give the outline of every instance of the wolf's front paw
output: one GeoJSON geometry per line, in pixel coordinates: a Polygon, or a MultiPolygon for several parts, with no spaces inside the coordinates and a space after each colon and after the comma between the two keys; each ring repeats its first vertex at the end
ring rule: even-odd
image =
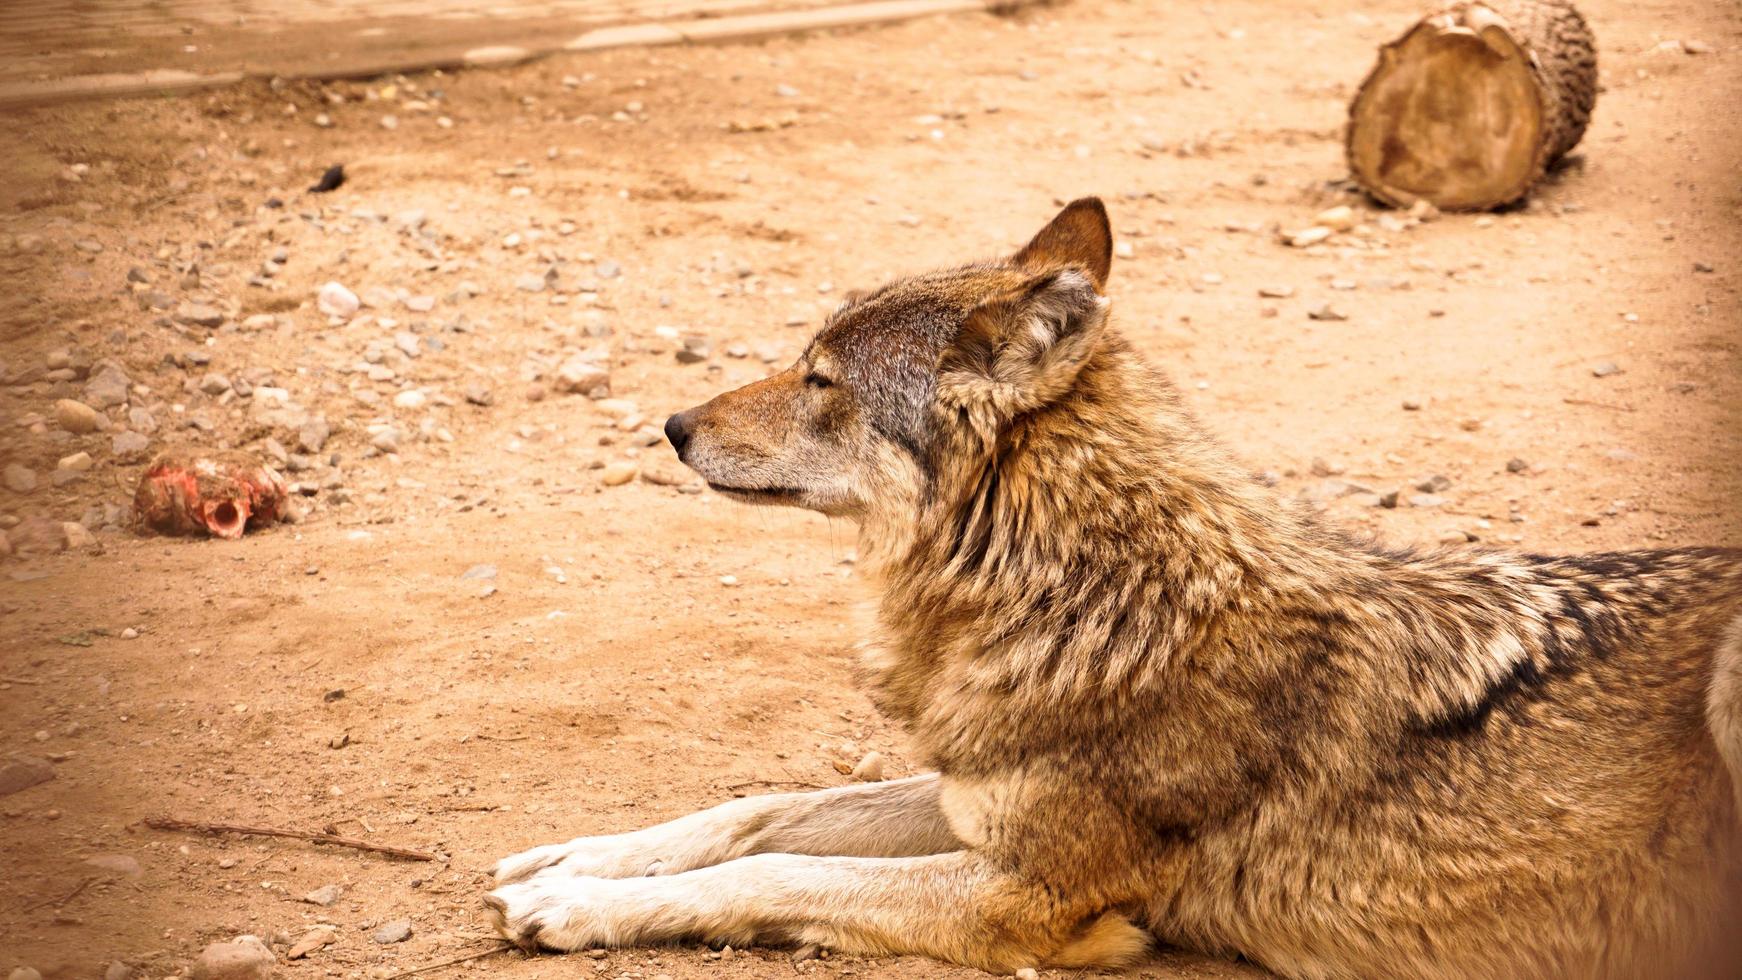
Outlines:
{"type": "Polygon", "coordinates": [[[494,867],[494,885],[499,887],[523,881],[549,868],[559,868],[562,874],[602,878],[620,878],[650,876],[662,873],[667,865],[656,854],[639,845],[626,834],[576,839],[565,843],[537,847],[502,859],[494,867]]]}
{"type": "Polygon", "coordinates": [[[523,880],[542,870],[563,860],[572,850],[571,842],[537,847],[508,856],[498,861],[494,869],[494,885],[502,886],[523,880]]]}
{"type": "Polygon", "coordinates": [[[627,896],[611,894],[616,881],[559,874],[543,874],[519,883],[497,888],[483,898],[494,927],[506,938],[529,952],[541,949],[565,952],[596,946],[612,946],[633,943],[639,938],[628,918],[633,916],[633,903],[623,901],[627,896]]]}

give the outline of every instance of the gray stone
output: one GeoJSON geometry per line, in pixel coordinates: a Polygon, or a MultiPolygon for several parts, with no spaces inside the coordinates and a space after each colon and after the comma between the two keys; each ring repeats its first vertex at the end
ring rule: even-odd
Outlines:
{"type": "Polygon", "coordinates": [[[0,475],[8,489],[18,494],[29,494],[38,488],[38,477],[34,470],[29,467],[16,463],[10,463],[5,466],[3,471],[0,475]]]}
{"type": "Polygon", "coordinates": [[[491,389],[483,385],[473,384],[466,387],[464,391],[465,400],[471,404],[486,407],[491,406],[494,402],[494,396],[491,389]]]}
{"type": "Polygon", "coordinates": [[[1516,474],[1528,471],[1529,467],[1529,463],[1521,458],[1514,458],[1509,460],[1506,465],[1507,472],[1516,474]]]}
{"type": "Polygon", "coordinates": [[[157,427],[156,419],[150,411],[140,406],[130,407],[128,414],[128,423],[129,427],[140,432],[149,434],[156,431],[157,427]]]}
{"type": "Polygon", "coordinates": [[[399,451],[402,434],[397,428],[389,426],[374,434],[371,438],[371,445],[382,453],[395,453],[399,451]]]}
{"type": "Polygon", "coordinates": [[[57,776],[53,766],[44,760],[25,756],[17,756],[8,760],[4,765],[0,765],[0,796],[7,796],[54,779],[57,776]]]}
{"type": "Polygon", "coordinates": [[[176,313],[176,320],[182,324],[213,328],[220,326],[226,318],[224,313],[211,306],[202,304],[186,304],[176,313]]]}
{"type": "Polygon", "coordinates": [[[491,564],[477,564],[469,568],[459,576],[463,580],[494,580],[498,574],[498,568],[491,564]]]}
{"type": "Polygon", "coordinates": [[[89,378],[84,388],[84,402],[100,410],[124,404],[128,399],[128,391],[131,383],[126,374],[113,364],[106,364],[89,378]]]}
{"type": "Polygon", "coordinates": [[[339,884],[327,884],[311,891],[302,896],[302,901],[323,907],[330,907],[336,903],[344,891],[339,884]]]}
{"type": "Polygon", "coordinates": [[[144,454],[148,448],[150,441],[148,437],[138,432],[122,431],[111,438],[111,451],[114,456],[124,460],[136,458],[144,454]]]}
{"type": "Polygon", "coordinates": [[[584,394],[592,398],[608,397],[610,393],[610,373],[608,368],[593,358],[585,355],[577,355],[564,362],[555,374],[554,385],[559,391],[584,394]]]}
{"type": "Polygon", "coordinates": [[[313,415],[306,419],[298,428],[297,437],[299,447],[309,453],[320,453],[330,436],[330,427],[324,415],[313,415]]]}
{"type": "Polygon", "coordinates": [[[378,944],[385,945],[400,943],[410,938],[412,934],[412,924],[409,919],[397,919],[384,924],[374,931],[371,937],[372,941],[378,944]]]}
{"type": "Polygon", "coordinates": [[[1608,377],[1622,372],[1622,368],[1614,362],[1602,362],[1592,367],[1591,372],[1594,377],[1601,378],[1608,377]]]}
{"type": "Polygon", "coordinates": [[[613,261],[607,260],[598,263],[595,268],[596,274],[602,279],[613,279],[621,276],[621,268],[619,264],[613,261]]]}
{"type": "Polygon", "coordinates": [[[209,395],[217,396],[232,389],[231,381],[223,374],[213,372],[205,375],[200,382],[200,390],[209,395]]]}
{"type": "Polygon", "coordinates": [[[1436,474],[1415,484],[1415,489],[1427,494],[1436,494],[1441,493],[1451,487],[1452,481],[1443,475],[1436,474]]]}
{"type": "Polygon", "coordinates": [[[9,537],[11,546],[20,553],[52,554],[64,550],[67,544],[65,532],[57,521],[42,517],[29,517],[10,530],[9,537]]]}

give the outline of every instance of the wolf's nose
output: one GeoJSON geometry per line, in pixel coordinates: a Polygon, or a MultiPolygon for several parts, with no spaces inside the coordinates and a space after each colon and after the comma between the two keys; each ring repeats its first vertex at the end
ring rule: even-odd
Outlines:
{"type": "Polygon", "coordinates": [[[681,460],[686,446],[691,437],[692,431],[685,417],[685,413],[678,413],[669,417],[664,426],[664,433],[681,460]]]}

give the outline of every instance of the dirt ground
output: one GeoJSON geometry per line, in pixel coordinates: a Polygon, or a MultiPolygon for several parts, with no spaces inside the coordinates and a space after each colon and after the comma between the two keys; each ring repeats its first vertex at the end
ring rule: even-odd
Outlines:
{"type": "MultiPolygon", "coordinates": [[[[894,776],[912,770],[903,739],[849,683],[856,587],[851,526],[697,494],[647,424],[787,363],[843,292],[904,271],[1013,249],[1070,197],[1103,194],[1130,254],[1116,261],[1112,294],[1121,327],[1189,392],[1194,409],[1284,495],[1319,499],[1331,518],[1400,541],[1560,551],[1742,542],[1742,348],[1739,343],[1742,10],[1726,4],[1589,0],[1606,86],[1579,156],[1520,210],[1413,224],[1370,207],[1343,186],[1340,123],[1374,50],[1419,12],[1411,1],[1143,3],[1072,5],[742,46],[628,50],[501,71],[66,107],[0,117],[7,180],[0,189],[0,456],[36,476],[33,492],[0,488],[0,512],[15,547],[82,520],[94,544],[0,560],[0,753],[47,760],[56,778],[0,798],[0,970],[27,964],[50,978],[182,973],[204,944],[250,932],[275,942],[283,977],[378,977],[489,946],[478,899],[490,863],[525,846],[644,825],[744,793],[844,783],[833,763],[882,751],[894,776]],[[305,519],[234,542],[143,539],[121,526],[145,454],[115,451],[123,428],[166,444],[288,454],[305,519]],[[140,824],[151,815],[337,832],[441,854],[423,864],[290,840],[164,832],[140,824]],[[54,400],[80,397],[109,357],[133,385],[96,434],[72,435],[55,425],[54,400]],[[616,406],[553,390],[560,362],[608,349],[616,406]],[[1335,204],[1354,205],[1364,226],[1308,250],[1278,240],[1335,204]],[[348,322],[329,322],[313,301],[328,280],[377,299],[348,322]],[[287,947],[324,922],[334,941],[292,961],[287,947]],[[350,181],[327,196],[302,190],[341,160],[350,181]],[[602,466],[634,460],[643,478],[605,487],[602,466]],[[332,430],[317,453],[299,439],[317,416],[332,430]],[[674,357],[686,334],[707,338],[703,361],[674,357]],[[410,939],[376,944],[374,929],[402,918],[410,939]],[[55,478],[56,461],[82,450],[94,465],[55,478]],[[325,908],[299,897],[336,883],[343,896],[325,908]]],[[[678,948],[563,957],[496,956],[448,969],[511,977],[787,976],[786,954],[678,948]]],[[[805,973],[971,976],[924,961],[832,957],[805,973]]],[[[1133,972],[1146,976],[1237,976],[1249,968],[1172,952],[1133,972]]]]}

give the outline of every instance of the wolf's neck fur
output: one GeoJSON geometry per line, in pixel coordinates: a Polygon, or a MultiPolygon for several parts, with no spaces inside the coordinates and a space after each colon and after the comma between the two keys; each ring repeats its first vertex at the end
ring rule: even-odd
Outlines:
{"type": "Polygon", "coordinates": [[[867,521],[865,551],[886,555],[880,565],[882,642],[904,651],[872,672],[903,715],[902,701],[917,709],[933,686],[956,667],[973,675],[952,680],[1048,691],[1051,696],[1087,695],[1156,680],[1175,652],[1194,643],[1217,614],[1255,585],[1282,578],[1307,539],[1299,519],[1283,511],[1187,416],[1171,386],[1144,367],[1121,339],[1111,335],[1067,398],[997,434],[989,453],[984,444],[953,447],[938,456],[937,486],[957,488],[920,504],[918,522],[907,534],[867,521]]]}

